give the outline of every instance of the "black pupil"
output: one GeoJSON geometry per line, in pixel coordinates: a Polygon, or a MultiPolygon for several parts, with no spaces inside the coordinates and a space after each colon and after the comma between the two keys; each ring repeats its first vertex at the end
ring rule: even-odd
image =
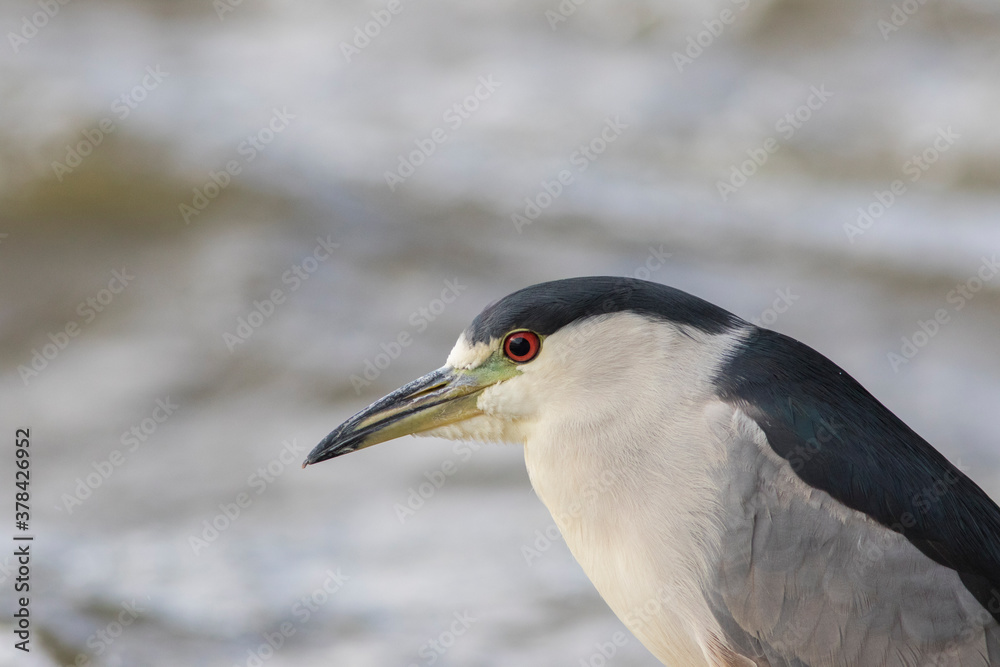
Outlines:
{"type": "Polygon", "coordinates": [[[526,356],[531,350],[531,343],[526,337],[520,336],[512,337],[509,343],[509,350],[512,355],[518,357],[526,356]]]}

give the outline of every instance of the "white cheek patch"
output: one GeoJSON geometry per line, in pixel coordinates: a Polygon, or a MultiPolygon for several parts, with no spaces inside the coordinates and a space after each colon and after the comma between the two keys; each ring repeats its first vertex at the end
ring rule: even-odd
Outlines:
{"type": "Polygon", "coordinates": [[[495,384],[482,391],[477,400],[477,408],[486,414],[505,420],[517,420],[534,418],[538,409],[537,392],[533,385],[533,380],[527,375],[522,374],[495,384]]]}
{"type": "Polygon", "coordinates": [[[491,341],[490,344],[480,342],[470,345],[462,332],[446,361],[447,366],[469,370],[477,367],[489,358],[497,346],[497,341],[491,341]]]}

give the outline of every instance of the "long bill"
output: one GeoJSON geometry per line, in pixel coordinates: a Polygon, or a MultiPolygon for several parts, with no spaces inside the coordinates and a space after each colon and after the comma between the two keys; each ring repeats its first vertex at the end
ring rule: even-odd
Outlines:
{"type": "Polygon", "coordinates": [[[350,418],[326,436],[309,454],[303,463],[303,467],[333,458],[405,435],[421,433],[464,420],[482,414],[476,405],[479,392],[488,387],[475,372],[461,371],[445,366],[423,376],[380,399],[350,418]]]}

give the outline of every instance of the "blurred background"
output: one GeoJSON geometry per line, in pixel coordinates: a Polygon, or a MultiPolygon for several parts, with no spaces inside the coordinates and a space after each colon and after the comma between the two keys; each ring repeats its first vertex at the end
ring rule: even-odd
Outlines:
{"type": "MultiPolygon", "coordinates": [[[[52,665],[650,666],[656,663],[598,598],[531,491],[518,448],[404,439],[301,471],[305,453],[345,417],[404,382],[441,365],[458,334],[485,304],[529,283],[580,274],[632,275],[674,285],[808,343],[836,361],[993,495],[1000,499],[998,303],[1000,235],[1000,6],[989,0],[838,2],[798,0],[460,2],[275,0],[8,0],[0,5],[0,417],[8,445],[16,428],[32,429],[32,653],[12,650],[12,555],[1,556],[0,664],[52,665]]],[[[13,494],[13,447],[3,447],[3,489],[13,494]]]]}

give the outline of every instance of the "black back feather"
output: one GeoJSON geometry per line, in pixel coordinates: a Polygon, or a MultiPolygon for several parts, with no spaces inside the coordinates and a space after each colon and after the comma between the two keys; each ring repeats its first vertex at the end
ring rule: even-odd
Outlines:
{"type": "Polygon", "coordinates": [[[796,474],[805,482],[902,535],[933,560],[958,572],[968,590],[1000,623],[1000,509],[988,495],[832,361],[798,341],[769,330],[758,329],[721,370],[715,382],[721,398],[736,405],[759,424],[775,452],[789,461],[796,474]]]}

